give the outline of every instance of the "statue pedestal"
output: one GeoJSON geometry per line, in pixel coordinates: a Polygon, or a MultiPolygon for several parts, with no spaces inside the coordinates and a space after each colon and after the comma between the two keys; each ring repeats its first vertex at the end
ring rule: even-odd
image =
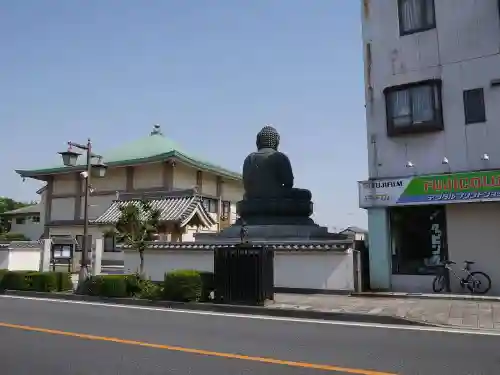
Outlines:
{"type": "MultiPolygon", "coordinates": [[[[245,228],[247,229],[247,239],[252,242],[270,242],[274,243],[283,242],[309,242],[313,243],[317,241],[325,242],[345,239],[347,236],[328,232],[328,229],[315,224],[313,220],[309,218],[299,218],[296,220],[297,224],[293,224],[293,218],[289,218],[289,223],[278,224],[274,223],[270,219],[268,224],[263,220],[259,220],[259,223],[246,222],[245,228]]],[[[225,229],[219,233],[200,233],[196,235],[196,241],[212,241],[232,243],[238,243],[242,240],[240,238],[241,222],[239,219],[235,224],[225,229]]]]}

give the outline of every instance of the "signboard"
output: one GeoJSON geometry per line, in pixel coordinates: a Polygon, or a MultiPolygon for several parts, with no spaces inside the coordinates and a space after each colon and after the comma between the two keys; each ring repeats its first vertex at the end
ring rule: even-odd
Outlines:
{"type": "Polygon", "coordinates": [[[360,208],[432,204],[443,204],[473,202],[500,201],[500,170],[490,171],[468,172],[449,174],[416,176],[394,179],[383,179],[363,181],[358,183],[359,195],[359,204],[360,208]]]}

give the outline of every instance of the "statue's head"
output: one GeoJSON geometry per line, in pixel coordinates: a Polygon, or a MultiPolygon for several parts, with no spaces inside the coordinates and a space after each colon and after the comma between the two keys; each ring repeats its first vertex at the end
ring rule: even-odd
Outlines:
{"type": "Polygon", "coordinates": [[[280,135],[274,127],[270,126],[264,126],[261,130],[257,135],[256,141],[257,149],[259,150],[265,148],[270,148],[276,150],[278,149],[280,139],[280,135]]]}

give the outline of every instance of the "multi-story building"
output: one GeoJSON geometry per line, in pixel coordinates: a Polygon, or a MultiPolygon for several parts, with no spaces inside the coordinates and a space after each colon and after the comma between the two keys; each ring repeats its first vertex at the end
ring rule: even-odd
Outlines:
{"type": "MultiPolygon", "coordinates": [[[[103,160],[108,167],[104,178],[91,178],[91,192],[88,204],[89,230],[93,243],[96,238],[104,238],[104,261],[122,260],[122,254],[115,245],[115,239],[107,234],[120,215],[118,207],[124,201],[140,199],[148,199],[153,207],[160,210],[162,226],[159,239],[178,242],[193,241],[196,234],[201,232],[210,233],[216,232],[232,224],[236,218],[236,210],[235,203],[243,197],[243,188],[241,175],[195,157],[187,153],[163,135],[159,126],[155,126],[151,134],[102,154],[103,160]]],[[[32,178],[48,182],[45,187],[39,190],[41,197],[41,212],[44,229],[44,237],[72,236],[81,244],[83,235],[84,195],[84,185],[81,173],[85,167],[82,162],[74,167],[57,166],[30,170],[17,170],[18,174],[24,178],[32,178]]]]}
{"type": "MultiPolygon", "coordinates": [[[[457,267],[465,260],[475,261],[471,268],[487,272],[492,278],[491,294],[500,294],[500,146],[500,0],[362,0],[363,43],[365,67],[367,137],[369,161],[369,180],[359,183],[360,207],[367,209],[368,214],[371,288],[401,291],[430,291],[435,270],[432,266],[446,258],[457,262],[457,267]]],[[[451,284],[452,290],[460,290],[458,283],[451,284]]]]}

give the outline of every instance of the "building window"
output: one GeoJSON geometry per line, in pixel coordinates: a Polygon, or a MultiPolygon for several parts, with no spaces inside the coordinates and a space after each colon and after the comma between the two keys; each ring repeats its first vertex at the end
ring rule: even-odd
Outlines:
{"type": "Polygon", "coordinates": [[[484,98],[484,92],[483,88],[478,88],[476,89],[466,90],[463,92],[463,96],[465,119],[465,123],[470,124],[486,122],[486,118],[484,98]]]}
{"type": "Polygon", "coordinates": [[[398,0],[398,10],[400,34],[401,36],[436,28],[435,13],[434,0],[398,0]]]}
{"type": "Polygon", "coordinates": [[[32,218],[32,222],[35,223],[39,223],[40,221],[40,217],[38,216],[33,216],[32,218]]]}
{"type": "Polygon", "coordinates": [[[390,225],[392,245],[392,274],[407,274],[411,275],[428,274],[434,274],[438,268],[434,267],[439,264],[442,260],[447,258],[446,235],[446,218],[444,206],[432,205],[424,206],[397,208],[390,209],[390,225]]]}
{"type": "Polygon", "coordinates": [[[229,219],[230,215],[231,207],[231,203],[228,201],[223,201],[222,204],[222,216],[226,218],[226,220],[229,219]]]}
{"type": "Polygon", "coordinates": [[[104,252],[113,252],[120,251],[116,249],[116,240],[114,235],[105,235],[103,238],[103,242],[104,252]]]}
{"type": "Polygon", "coordinates": [[[430,80],[421,82],[386,88],[384,92],[386,100],[387,124],[388,136],[444,130],[442,114],[441,95],[441,80],[430,80]]]}
{"type": "Polygon", "coordinates": [[[216,199],[206,198],[203,201],[204,208],[210,213],[217,213],[217,210],[218,202],[216,199]]]}
{"type": "Polygon", "coordinates": [[[23,217],[19,217],[15,219],[16,224],[21,224],[19,225],[25,224],[26,219],[23,217]]]}

